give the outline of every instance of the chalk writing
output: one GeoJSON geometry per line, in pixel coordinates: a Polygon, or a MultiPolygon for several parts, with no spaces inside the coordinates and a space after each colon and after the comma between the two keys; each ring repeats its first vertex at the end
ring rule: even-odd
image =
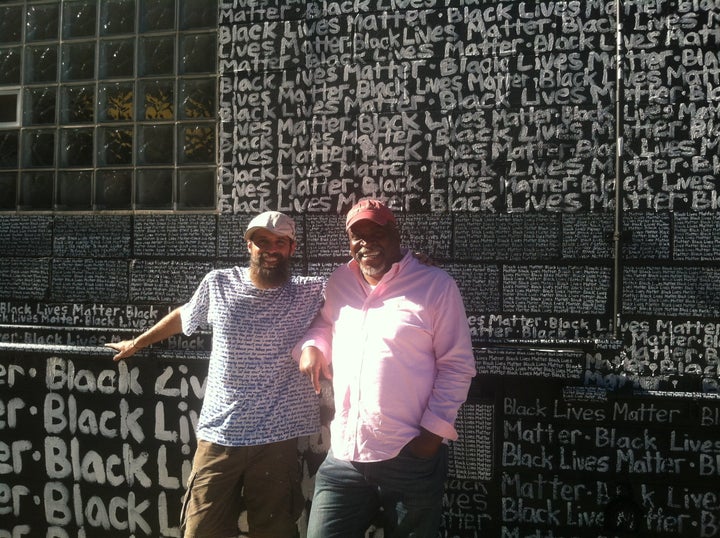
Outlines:
{"type": "Polygon", "coordinates": [[[575,314],[587,313],[598,314],[605,312],[608,298],[607,293],[610,286],[610,271],[602,267],[518,266],[504,266],[503,277],[503,305],[505,310],[514,311],[547,312],[575,314]]]}
{"type": "Polygon", "coordinates": [[[71,257],[127,257],[130,253],[131,221],[129,217],[125,216],[97,215],[79,215],[74,217],[58,216],[54,222],[54,238],[53,251],[56,256],[71,257]]]}
{"type": "Polygon", "coordinates": [[[582,373],[582,355],[578,352],[553,352],[538,350],[510,349],[490,349],[475,350],[476,368],[482,374],[504,375],[567,379],[579,379],[582,373]]]}
{"type": "Polygon", "coordinates": [[[720,253],[717,242],[713,241],[707,242],[701,242],[696,239],[700,237],[718,237],[720,233],[720,219],[717,214],[688,214],[684,215],[676,215],[675,220],[674,248],[673,255],[674,259],[706,261],[720,259],[720,253]]]}
{"type": "Polygon", "coordinates": [[[212,263],[206,262],[158,261],[148,261],[138,260],[133,266],[129,281],[130,299],[140,301],[150,301],[158,303],[171,302],[178,304],[187,301],[199,284],[203,276],[213,269],[212,263]]]}
{"type": "Polygon", "coordinates": [[[455,280],[462,295],[466,308],[470,312],[479,312],[496,311],[500,310],[499,270],[496,266],[486,265],[463,266],[458,264],[451,264],[444,267],[455,280]]]}
{"type": "Polygon", "coordinates": [[[459,439],[450,445],[449,475],[454,477],[463,479],[484,480],[490,480],[492,476],[493,462],[492,450],[493,442],[493,409],[491,405],[476,404],[466,402],[460,409],[457,420],[459,439]]]}
{"type": "Polygon", "coordinates": [[[0,220],[0,249],[8,256],[48,256],[52,251],[52,236],[48,233],[52,225],[51,217],[38,215],[26,216],[13,216],[1,215],[0,220]]]}
{"type": "Polygon", "coordinates": [[[604,317],[570,315],[560,316],[513,314],[470,315],[468,319],[472,336],[481,342],[501,342],[524,341],[538,339],[557,342],[582,341],[596,337],[607,337],[612,328],[612,323],[604,317]]]}
{"type": "MultiPolygon", "coordinates": [[[[683,532],[679,529],[704,528],[713,537],[715,521],[710,514],[717,510],[718,496],[698,484],[704,480],[707,485],[717,474],[717,456],[720,452],[720,443],[703,435],[697,428],[704,421],[686,402],[679,399],[635,399],[573,398],[553,397],[542,391],[521,389],[517,386],[503,397],[501,409],[502,429],[500,500],[500,518],[508,530],[517,525],[548,529],[569,526],[580,532],[584,528],[601,527],[626,530],[643,526],[665,532],[683,532]],[[666,476],[695,477],[694,485],[667,485],[666,476]],[[591,480],[577,480],[578,472],[591,474],[591,480]]],[[[705,405],[702,412],[708,426],[714,421],[715,405],[705,405]]]]}
{"type": "Polygon", "coordinates": [[[444,219],[437,215],[407,214],[398,217],[398,225],[401,236],[401,242],[406,248],[426,254],[437,260],[450,258],[451,246],[451,225],[444,219]]]}
{"type": "Polygon", "coordinates": [[[8,390],[0,401],[0,430],[12,431],[12,441],[0,443],[0,474],[4,477],[0,493],[0,510],[12,528],[25,528],[30,535],[66,536],[71,534],[90,535],[101,531],[113,536],[132,534],[139,536],[180,536],[179,519],[180,502],[190,471],[199,406],[203,396],[207,363],[198,359],[181,365],[171,361],[161,365],[156,375],[141,375],[140,367],[128,362],[116,363],[78,355],[43,358],[37,354],[24,354],[17,362],[5,363],[0,370],[0,380],[8,390]]]}
{"type": "Polygon", "coordinates": [[[77,300],[81,301],[104,300],[121,300],[127,297],[128,281],[127,262],[123,260],[112,260],[92,258],[54,258],[52,263],[51,284],[51,293],[54,299],[68,301],[77,300]]]}
{"type": "Polygon", "coordinates": [[[134,220],[134,235],[133,252],[134,256],[170,256],[177,258],[211,256],[215,256],[214,240],[216,225],[215,217],[209,215],[137,215],[134,220]]]}
{"type": "Polygon", "coordinates": [[[480,260],[497,259],[503,260],[542,259],[554,259],[560,254],[560,218],[554,215],[527,215],[505,214],[503,215],[483,215],[479,219],[472,215],[459,215],[455,222],[454,233],[455,255],[460,259],[480,260]],[[484,233],[476,232],[480,228],[484,233]]]}
{"type": "Polygon", "coordinates": [[[623,301],[627,313],[640,315],[653,314],[660,316],[701,316],[716,317],[720,316],[720,302],[715,292],[720,284],[720,271],[712,267],[643,267],[626,267],[623,294],[623,301]]]}
{"type": "Polygon", "coordinates": [[[448,531],[448,536],[479,537],[491,526],[492,518],[489,512],[491,498],[488,489],[482,482],[466,480],[451,477],[446,484],[446,492],[443,499],[443,527],[448,531]]]}

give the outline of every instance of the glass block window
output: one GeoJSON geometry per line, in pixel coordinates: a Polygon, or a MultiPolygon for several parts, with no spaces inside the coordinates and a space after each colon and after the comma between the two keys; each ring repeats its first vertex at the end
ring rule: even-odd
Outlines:
{"type": "Polygon", "coordinates": [[[9,90],[4,91],[0,90],[0,128],[5,127],[15,127],[19,125],[19,91],[9,90]]]}
{"type": "Polygon", "coordinates": [[[5,0],[0,3],[0,212],[67,211],[216,211],[217,37],[218,0],[5,0]]]}

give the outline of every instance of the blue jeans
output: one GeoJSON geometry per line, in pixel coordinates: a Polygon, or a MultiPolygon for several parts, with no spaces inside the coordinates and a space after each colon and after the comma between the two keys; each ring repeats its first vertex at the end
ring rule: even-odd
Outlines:
{"type": "Polygon", "coordinates": [[[377,516],[382,508],[381,523],[386,538],[437,538],[442,516],[442,502],[448,463],[448,447],[443,444],[437,455],[430,459],[421,459],[412,455],[405,449],[395,458],[385,461],[369,463],[349,462],[336,459],[329,453],[317,472],[314,495],[308,525],[307,538],[363,538],[368,527],[372,524],[377,524],[377,516]]]}

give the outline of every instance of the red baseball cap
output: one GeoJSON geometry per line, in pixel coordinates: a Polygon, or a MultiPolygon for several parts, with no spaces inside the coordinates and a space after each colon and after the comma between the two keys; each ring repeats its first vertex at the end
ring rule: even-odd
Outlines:
{"type": "Polygon", "coordinates": [[[396,220],[394,214],[385,204],[378,200],[374,199],[363,199],[354,205],[348,212],[346,220],[346,231],[350,229],[352,225],[361,220],[369,220],[381,226],[391,223],[395,224],[396,220]]]}

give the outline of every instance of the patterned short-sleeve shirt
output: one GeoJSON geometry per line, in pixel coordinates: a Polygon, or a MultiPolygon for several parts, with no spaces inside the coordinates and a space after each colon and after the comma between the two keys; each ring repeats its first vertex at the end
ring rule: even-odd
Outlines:
{"type": "Polygon", "coordinates": [[[206,275],[191,299],[181,309],[183,332],[189,335],[202,325],[212,326],[212,349],[203,404],[197,427],[196,437],[225,446],[247,446],[270,443],[317,432],[320,426],[318,400],[309,378],[301,374],[291,355],[292,348],[304,334],[322,304],[325,280],[317,277],[292,277],[283,287],[261,290],[253,285],[247,268],[233,268],[212,271],[206,275]]]}

